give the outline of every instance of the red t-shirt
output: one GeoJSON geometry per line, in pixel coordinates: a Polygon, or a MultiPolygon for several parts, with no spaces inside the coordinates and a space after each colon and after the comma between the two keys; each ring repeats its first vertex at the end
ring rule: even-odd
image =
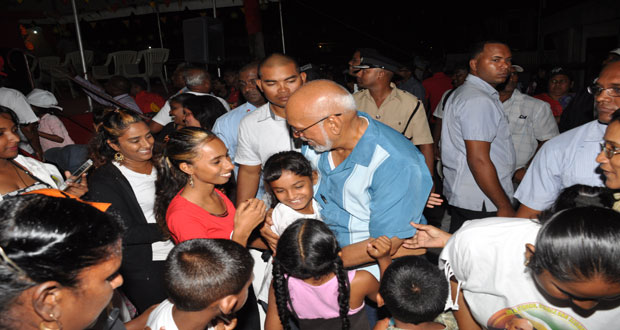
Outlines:
{"type": "Polygon", "coordinates": [[[547,102],[550,106],[554,117],[557,117],[561,115],[563,111],[563,108],[560,102],[550,97],[547,93],[542,93],[544,94],[539,94],[534,96],[534,98],[547,102]]]}
{"type": "Polygon", "coordinates": [[[231,201],[220,191],[216,190],[220,197],[224,200],[228,214],[224,217],[214,216],[199,206],[182,197],[179,192],[172,200],[166,212],[166,221],[170,232],[175,243],[177,244],[187,240],[199,238],[218,239],[230,239],[234,228],[234,224],[235,208],[231,201]]]}
{"type": "Polygon", "coordinates": [[[165,103],[165,99],[158,94],[145,91],[141,91],[133,98],[143,113],[157,112],[163,107],[165,103]]]}
{"type": "Polygon", "coordinates": [[[432,77],[425,79],[422,83],[426,94],[426,98],[429,103],[431,113],[434,113],[435,109],[439,103],[444,93],[448,90],[453,88],[452,83],[452,79],[448,76],[442,72],[438,72],[440,73],[435,73],[432,77]]]}

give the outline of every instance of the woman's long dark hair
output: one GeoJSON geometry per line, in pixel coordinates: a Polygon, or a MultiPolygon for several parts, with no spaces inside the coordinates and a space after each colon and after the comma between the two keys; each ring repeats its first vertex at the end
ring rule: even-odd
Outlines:
{"type": "MultiPolygon", "coordinates": [[[[16,302],[17,297],[25,290],[42,282],[55,281],[66,287],[75,288],[80,286],[79,274],[86,268],[100,263],[114,253],[120,253],[120,242],[124,230],[121,221],[114,217],[98,210],[87,204],[72,199],[58,198],[35,194],[11,197],[0,202],[0,246],[8,259],[0,258],[0,315],[7,315],[16,302]]],[[[12,326],[3,323],[11,321],[0,316],[0,328],[12,326]]]]}
{"type": "Polygon", "coordinates": [[[226,109],[216,97],[208,95],[198,96],[191,97],[183,101],[183,107],[191,111],[195,119],[199,121],[200,125],[203,129],[211,130],[217,118],[226,113],[226,109]]]}
{"type": "Polygon", "coordinates": [[[289,320],[292,314],[288,307],[292,308],[288,287],[288,275],[302,280],[313,278],[317,279],[335,272],[338,282],[338,297],[339,313],[342,320],[342,330],[350,329],[350,322],[348,318],[350,290],[350,285],[347,273],[344,269],[342,261],[338,254],[341,250],[333,233],[323,222],[312,219],[299,219],[286,228],[278,242],[274,259],[273,276],[273,281],[278,313],[284,329],[290,330],[289,320]]]}
{"type": "Polygon", "coordinates": [[[199,154],[198,148],[203,144],[217,138],[215,134],[201,128],[193,127],[187,127],[170,133],[163,147],[163,154],[158,166],[158,177],[156,182],[155,218],[165,237],[170,237],[170,233],[165,219],[167,208],[174,197],[188,182],[189,176],[179,169],[181,163],[191,163],[199,154]]]}
{"type": "Polygon", "coordinates": [[[546,270],[556,279],[567,282],[582,281],[599,276],[609,283],[616,283],[620,282],[620,214],[612,209],[593,206],[571,208],[560,211],[547,219],[541,219],[542,227],[538,233],[535,244],[535,251],[527,266],[537,274],[539,274],[546,270]]]}

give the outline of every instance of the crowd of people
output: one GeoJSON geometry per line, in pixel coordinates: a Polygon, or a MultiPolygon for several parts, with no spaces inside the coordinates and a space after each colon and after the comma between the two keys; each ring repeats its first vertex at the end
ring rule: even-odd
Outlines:
{"type": "Polygon", "coordinates": [[[355,49],[346,74],[356,82],[346,87],[303,70],[292,57],[276,53],[215,78],[204,67],[180,65],[171,77],[177,92],[166,100],[147,90],[142,82],[115,75],[102,85],[84,81],[85,91],[101,105],[93,111],[94,136],[88,145],[75,145],[53,110],[59,108],[54,94],[36,88],[27,96],[7,87],[0,88],[0,309],[0,328],[15,329],[376,329],[611,329],[620,315],[620,205],[615,194],[620,184],[620,49],[611,50],[596,80],[583,90],[572,92],[573,74],[559,67],[525,85],[519,81],[524,68],[514,63],[509,45],[495,40],[473,44],[468,63],[454,66],[449,73],[442,61],[432,62],[429,78],[419,81],[415,68],[404,66],[373,48],[355,49]],[[94,163],[88,174],[71,174],[88,158],[94,163]],[[443,249],[435,259],[428,249],[443,249]]]}

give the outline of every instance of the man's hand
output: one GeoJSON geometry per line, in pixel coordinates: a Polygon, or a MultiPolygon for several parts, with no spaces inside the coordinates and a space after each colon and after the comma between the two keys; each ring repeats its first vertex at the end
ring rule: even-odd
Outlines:
{"type": "Polygon", "coordinates": [[[513,181],[515,181],[518,183],[520,183],[522,180],[526,172],[526,169],[522,167],[516,170],[513,176],[513,181]]]}
{"type": "Polygon", "coordinates": [[[431,193],[427,201],[426,207],[429,208],[433,208],[442,204],[443,202],[443,200],[439,194],[435,193],[431,193]]]}
{"type": "Polygon", "coordinates": [[[452,235],[439,229],[431,225],[417,224],[411,221],[410,225],[417,229],[416,234],[412,238],[404,240],[403,247],[411,249],[426,248],[440,248],[444,247],[448,240],[452,235]]]}
{"type": "Polygon", "coordinates": [[[390,239],[386,236],[382,236],[375,239],[371,239],[367,246],[367,251],[370,256],[377,260],[383,258],[390,258],[391,254],[391,249],[392,243],[390,239]]]}

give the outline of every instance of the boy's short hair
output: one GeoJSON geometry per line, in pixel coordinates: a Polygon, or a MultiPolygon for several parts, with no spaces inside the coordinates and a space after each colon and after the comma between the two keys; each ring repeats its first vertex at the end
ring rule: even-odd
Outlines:
{"type": "Polygon", "coordinates": [[[194,239],[180,243],[171,250],[165,264],[165,274],[166,290],[169,298],[180,311],[199,311],[204,309],[214,302],[229,295],[238,294],[251,278],[254,261],[246,248],[233,241],[225,239],[194,239]]]}
{"type": "Polygon", "coordinates": [[[395,319],[405,323],[416,324],[433,321],[444,309],[448,295],[448,283],[442,271],[422,257],[412,256],[407,256],[396,260],[387,268],[381,280],[379,292],[384,300],[386,307],[395,319]]]}

